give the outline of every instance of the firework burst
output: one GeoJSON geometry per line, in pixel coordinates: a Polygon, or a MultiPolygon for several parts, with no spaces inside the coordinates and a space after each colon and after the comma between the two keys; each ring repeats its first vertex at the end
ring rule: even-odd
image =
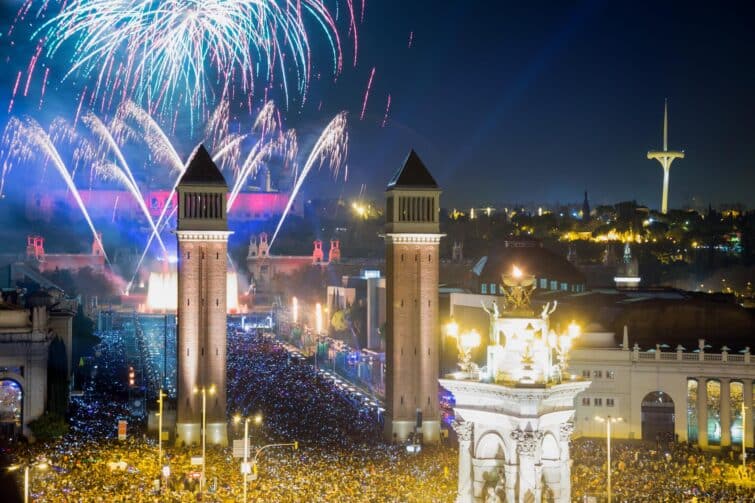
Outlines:
{"type": "MultiPolygon", "coordinates": [[[[190,108],[193,121],[199,112],[207,120],[208,104],[235,96],[236,88],[251,97],[257,79],[262,79],[268,88],[277,77],[288,101],[290,92],[294,91],[303,98],[306,94],[311,71],[312,45],[309,30],[323,33],[329,45],[334,75],[340,73],[343,65],[342,47],[335,20],[326,6],[325,0],[72,0],[62,3],[61,11],[49,19],[36,33],[43,42],[43,54],[53,58],[66,47],[71,49],[70,65],[66,77],[80,76],[94,81],[91,98],[93,104],[98,97],[103,108],[114,100],[118,103],[131,99],[145,104],[149,113],[167,115],[182,104],[190,108]]],[[[350,34],[357,45],[353,0],[345,0],[350,14],[350,34]]],[[[31,0],[23,3],[27,10],[31,0]]],[[[37,53],[30,64],[36,63],[37,53]]]]}

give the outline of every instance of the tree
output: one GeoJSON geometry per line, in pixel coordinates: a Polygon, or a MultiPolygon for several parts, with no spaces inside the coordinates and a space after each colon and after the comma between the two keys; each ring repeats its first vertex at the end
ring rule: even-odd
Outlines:
{"type": "Polygon", "coordinates": [[[69,427],[65,420],[62,416],[49,412],[45,412],[43,415],[29,423],[29,427],[35,438],[40,441],[48,441],[59,437],[68,432],[69,427]]]}
{"type": "Polygon", "coordinates": [[[78,365],[81,359],[86,357],[92,354],[94,346],[100,342],[100,339],[94,335],[94,322],[84,314],[83,307],[79,305],[78,310],[72,321],[72,330],[73,334],[72,349],[72,359],[75,364],[74,373],[75,371],[74,383],[78,385],[83,382],[85,375],[84,369],[78,365]]]}
{"type": "Polygon", "coordinates": [[[47,411],[58,416],[64,416],[67,410],[69,394],[68,379],[68,365],[65,343],[60,337],[56,335],[51,342],[48,351],[47,386],[47,411]]]}

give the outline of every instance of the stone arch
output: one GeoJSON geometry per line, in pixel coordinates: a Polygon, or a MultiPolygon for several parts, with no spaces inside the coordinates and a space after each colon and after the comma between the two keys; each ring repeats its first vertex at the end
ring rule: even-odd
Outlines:
{"type": "Polygon", "coordinates": [[[641,404],[641,417],[642,439],[646,441],[652,441],[673,440],[675,428],[675,420],[674,401],[670,395],[663,391],[653,391],[646,394],[643,398],[641,404]]]}
{"type": "Polygon", "coordinates": [[[472,463],[473,495],[483,501],[489,491],[497,492],[497,489],[502,483],[505,460],[507,456],[506,450],[507,446],[504,440],[498,432],[494,431],[488,431],[480,435],[479,439],[476,441],[472,463]]]}
{"type": "Polygon", "coordinates": [[[15,440],[22,429],[24,420],[24,388],[23,384],[20,380],[5,374],[0,380],[0,438],[11,441],[15,440]]]}
{"type": "Polygon", "coordinates": [[[540,450],[542,469],[541,485],[542,489],[541,500],[544,502],[556,501],[556,494],[560,493],[561,481],[561,448],[557,439],[553,432],[547,431],[543,437],[540,446],[540,450]]]}
{"type": "Polygon", "coordinates": [[[506,448],[504,440],[498,433],[492,432],[488,432],[483,434],[477,442],[474,452],[477,459],[497,459],[506,460],[506,448]]]}
{"type": "Polygon", "coordinates": [[[556,438],[552,433],[548,432],[544,436],[541,442],[541,460],[559,460],[561,456],[561,450],[558,442],[556,438]]]}
{"type": "Polygon", "coordinates": [[[721,407],[722,391],[721,380],[717,378],[710,378],[705,382],[707,401],[707,421],[704,423],[707,424],[707,433],[708,445],[720,445],[721,438],[722,434],[721,429],[720,413],[721,407]]]}

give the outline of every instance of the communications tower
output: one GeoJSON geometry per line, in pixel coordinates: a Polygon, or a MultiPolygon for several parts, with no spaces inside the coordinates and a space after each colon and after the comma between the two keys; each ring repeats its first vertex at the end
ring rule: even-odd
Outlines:
{"type": "Polygon", "coordinates": [[[647,153],[647,159],[655,159],[661,164],[663,171],[663,184],[661,210],[661,214],[666,214],[668,209],[668,191],[671,165],[674,159],[683,159],[686,154],[682,151],[668,151],[668,105],[666,99],[664,109],[663,142],[663,151],[651,151],[647,153]]]}

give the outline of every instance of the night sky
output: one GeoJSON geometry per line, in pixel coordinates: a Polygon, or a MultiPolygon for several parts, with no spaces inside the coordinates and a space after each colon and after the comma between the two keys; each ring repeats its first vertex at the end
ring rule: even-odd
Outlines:
{"type": "MultiPolygon", "coordinates": [[[[334,84],[325,69],[303,109],[294,104],[287,112],[287,125],[299,129],[305,139],[342,108],[351,111],[349,182],[328,183],[324,173],[308,187],[307,195],[353,196],[364,183],[370,195],[379,198],[387,179],[413,146],[444,188],[444,205],[576,202],[587,189],[594,204],[634,199],[655,208],[659,206],[662,170],[657,162],[645,159],[647,150],[661,148],[663,100],[669,98],[670,116],[669,147],[686,151],[687,158],[674,163],[671,176],[671,207],[739,202],[755,205],[755,148],[754,45],[755,8],[741,3],[703,2],[572,2],[410,1],[368,0],[364,23],[359,26],[359,64],[347,67],[334,84]],[[367,79],[373,66],[377,69],[364,122],[358,120],[367,79]],[[393,100],[387,128],[381,128],[388,92],[393,100]],[[412,48],[406,47],[413,31],[412,48]]],[[[77,90],[71,82],[48,89],[47,104],[39,112],[36,99],[18,102],[13,115],[28,113],[44,124],[54,114],[74,114],[77,90]]],[[[0,48],[8,67],[20,69],[27,64],[35,45],[16,41],[14,46],[4,35],[0,48]]],[[[4,123],[16,70],[0,76],[0,111],[4,123]]],[[[3,32],[19,3],[2,0],[3,32]]],[[[185,155],[192,149],[192,139],[180,139],[185,155]]]]}

